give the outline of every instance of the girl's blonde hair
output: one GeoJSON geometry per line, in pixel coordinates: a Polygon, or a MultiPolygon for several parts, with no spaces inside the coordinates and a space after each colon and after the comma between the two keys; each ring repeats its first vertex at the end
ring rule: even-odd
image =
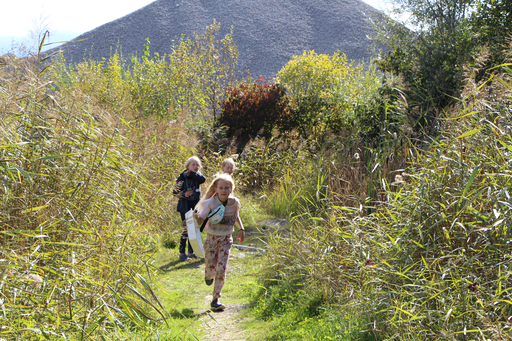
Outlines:
{"type": "Polygon", "coordinates": [[[185,169],[188,169],[188,166],[194,161],[196,161],[198,164],[200,169],[201,167],[202,169],[202,165],[200,160],[197,156],[193,156],[191,157],[186,161],[185,165],[185,169]]]}
{"type": "Polygon", "coordinates": [[[223,167],[229,164],[233,166],[233,170],[234,169],[236,165],[234,159],[232,158],[228,158],[223,161],[222,166],[223,167]]]}
{"type": "Polygon", "coordinates": [[[228,174],[223,174],[225,173],[221,174],[216,174],[215,178],[213,180],[210,184],[205,194],[200,201],[198,205],[204,201],[213,197],[217,195],[216,190],[217,185],[220,180],[223,180],[229,182],[232,190],[230,196],[233,196],[233,193],[235,188],[235,184],[233,178],[228,174]]]}

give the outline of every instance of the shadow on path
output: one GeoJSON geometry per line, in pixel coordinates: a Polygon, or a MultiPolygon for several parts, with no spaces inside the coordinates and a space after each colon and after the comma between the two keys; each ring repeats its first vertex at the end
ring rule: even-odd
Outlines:
{"type": "Polygon", "coordinates": [[[159,267],[159,269],[165,272],[175,271],[178,270],[184,269],[199,268],[203,263],[204,265],[204,259],[200,258],[198,258],[198,259],[186,261],[174,260],[159,267]]]}

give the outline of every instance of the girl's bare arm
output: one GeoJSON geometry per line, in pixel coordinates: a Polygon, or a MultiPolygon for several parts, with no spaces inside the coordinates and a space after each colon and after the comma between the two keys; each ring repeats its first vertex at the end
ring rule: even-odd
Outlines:
{"type": "Polygon", "coordinates": [[[238,216],[236,220],[236,222],[241,230],[245,230],[244,229],[240,216],[238,216]]]}
{"type": "Polygon", "coordinates": [[[195,219],[199,226],[200,225],[201,225],[205,219],[200,217],[198,213],[196,212],[193,213],[195,219]]]}
{"type": "Polygon", "coordinates": [[[236,221],[240,229],[237,236],[236,240],[239,240],[241,244],[243,244],[245,237],[245,230],[242,223],[240,216],[238,214],[236,221]]]}

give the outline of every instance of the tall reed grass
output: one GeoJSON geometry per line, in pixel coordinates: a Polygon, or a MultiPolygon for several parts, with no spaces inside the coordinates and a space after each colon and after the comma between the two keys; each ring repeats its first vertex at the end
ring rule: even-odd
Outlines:
{"type": "Polygon", "coordinates": [[[92,62],[77,65],[81,78],[73,80],[81,85],[64,87],[64,74],[53,72],[52,65],[43,63],[41,58],[10,60],[0,67],[0,172],[2,193],[0,208],[0,314],[2,318],[0,336],[10,339],[122,339],[125,334],[138,330],[143,335],[150,336],[167,321],[168,313],[151,289],[151,279],[155,275],[147,263],[158,244],[158,236],[164,231],[179,232],[178,216],[174,212],[171,192],[175,177],[182,171],[184,161],[194,153],[194,141],[185,133],[183,118],[151,120],[142,118],[120,96],[124,92],[112,86],[96,89],[96,77],[110,77],[94,70],[101,66],[92,62]],[[112,91],[107,97],[102,91],[112,91]]]}
{"type": "MultiPolygon", "coordinates": [[[[424,144],[404,136],[392,137],[376,148],[359,148],[355,157],[354,148],[338,148],[337,152],[312,159],[270,195],[282,199],[276,207],[294,218],[289,235],[276,235],[270,239],[272,250],[268,254],[270,265],[265,275],[263,295],[257,299],[262,318],[275,318],[295,309],[311,307],[311,300],[315,299],[318,313],[306,316],[298,314],[286,332],[295,332],[311,318],[320,321],[332,320],[341,326],[336,330],[328,329],[319,338],[327,339],[347,333],[358,339],[385,340],[508,340],[512,338],[510,323],[512,312],[510,252],[511,227],[510,216],[511,203],[510,156],[512,152],[510,95],[512,74],[508,63],[492,70],[492,79],[478,84],[469,76],[465,96],[458,107],[446,112],[440,135],[424,144]],[[340,316],[351,311],[351,318],[359,323],[356,332],[343,324],[340,316]],[[278,302],[284,303],[285,308],[275,308],[278,302]],[[316,195],[306,194],[313,187],[316,195]],[[327,180],[317,174],[328,174],[327,180]]],[[[302,331],[310,336],[319,322],[302,331]]]]}

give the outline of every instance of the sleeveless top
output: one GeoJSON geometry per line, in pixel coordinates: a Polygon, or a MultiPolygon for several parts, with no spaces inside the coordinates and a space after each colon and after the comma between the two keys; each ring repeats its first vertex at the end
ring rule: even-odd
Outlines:
{"type": "MultiPolygon", "coordinates": [[[[208,234],[219,236],[224,236],[233,233],[235,223],[239,215],[240,208],[241,206],[240,201],[236,198],[230,197],[226,206],[223,219],[217,224],[212,224],[208,221],[205,228],[208,234]]],[[[201,218],[206,219],[206,217],[218,207],[222,205],[220,201],[217,196],[206,200],[202,203],[199,209],[199,214],[201,218]]]]}

